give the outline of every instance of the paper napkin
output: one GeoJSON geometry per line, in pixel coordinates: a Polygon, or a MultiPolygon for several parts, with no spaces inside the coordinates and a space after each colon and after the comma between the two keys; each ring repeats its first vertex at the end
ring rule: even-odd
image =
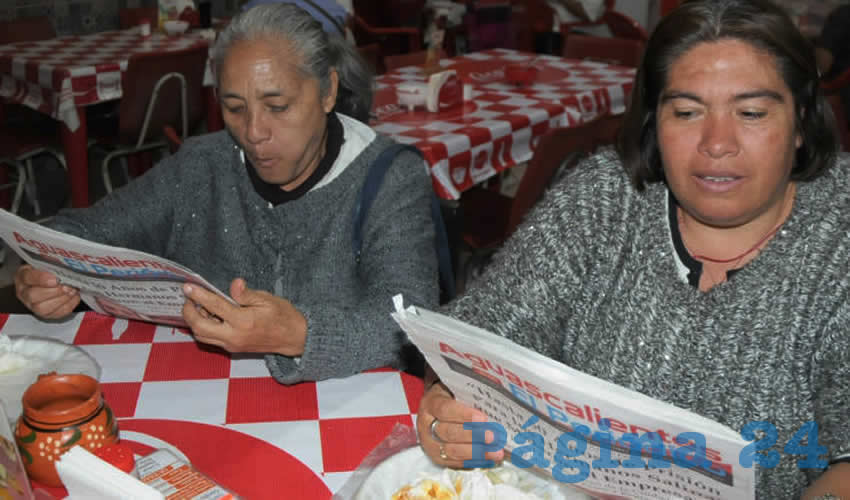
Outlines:
{"type": "Polygon", "coordinates": [[[72,500],[95,499],[114,500],[165,500],[164,495],[152,487],[147,485],[94,455],[81,446],[75,446],[61,456],[55,464],[56,469],[68,493],[68,498],[72,500]]]}

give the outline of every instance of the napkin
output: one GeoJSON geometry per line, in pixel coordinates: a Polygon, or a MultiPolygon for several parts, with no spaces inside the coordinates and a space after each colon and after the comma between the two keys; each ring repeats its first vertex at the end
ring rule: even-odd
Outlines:
{"type": "Polygon", "coordinates": [[[72,500],[95,499],[114,500],[165,500],[164,495],[157,490],[115,467],[94,455],[81,446],[74,446],[60,457],[55,463],[55,467],[69,495],[68,498],[72,500]]]}

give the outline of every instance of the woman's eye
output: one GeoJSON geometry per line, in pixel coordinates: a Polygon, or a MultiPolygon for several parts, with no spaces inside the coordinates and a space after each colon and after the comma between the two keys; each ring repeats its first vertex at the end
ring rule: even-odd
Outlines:
{"type": "Polygon", "coordinates": [[[276,113],[280,113],[285,111],[289,108],[288,107],[287,105],[280,106],[270,105],[269,108],[271,112],[276,113]]]}
{"type": "Polygon", "coordinates": [[[677,118],[687,119],[693,117],[697,114],[693,111],[689,110],[674,110],[673,112],[673,116],[677,118]]]}
{"type": "Polygon", "coordinates": [[[764,117],[767,113],[763,111],[752,111],[746,110],[740,112],[741,116],[745,119],[750,120],[756,120],[764,117]]]}
{"type": "Polygon", "coordinates": [[[240,113],[244,110],[244,106],[226,106],[224,107],[227,112],[231,114],[236,114],[240,113]]]}

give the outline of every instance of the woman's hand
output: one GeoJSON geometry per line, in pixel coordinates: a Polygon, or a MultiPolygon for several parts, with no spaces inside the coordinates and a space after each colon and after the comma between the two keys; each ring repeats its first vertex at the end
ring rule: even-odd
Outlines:
{"type": "Polygon", "coordinates": [[[183,308],[183,316],[198,341],[220,347],[230,352],[276,353],[291,356],[299,356],[303,354],[307,333],[307,320],[289,301],[263,291],[248,289],[243,279],[236,279],[231,283],[230,295],[238,305],[232,304],[216,294],[196,285],[184,284],[184,292],[188,299],[183,308]]]}
{"type": "MultiPolygon", "coordinates": [[[[464,460],[472,460],[472,431],[463,429],[463,422],[488,422],[487,416],[481,412],[456,401],[445,386],[439,382],[432,385],[422,398],[417,420],[417,429],[423,450],[436,464],[462,469],[464,460]],[[432,424],[435,418],[439,420],[433,429],[440,441],[432,435],[432,424]]],[[[504,458],[504,451],[487,452],[484,458],[498,462],[504,458]]],[[[487,431],[485,437],[486,443],[491,443],[494,438],[493,432],[487,431]]]]}
{"type": "Polygon", "coordinates": [[[79,291],[75,288],[60,284],[58,279],[53,273],[36,269],[29,265],[24,264],[16,271],[14,279],[16,295],[21,302],[37,316],[43,319],[60,319],[70,314],[80,302],[79,291]]]}

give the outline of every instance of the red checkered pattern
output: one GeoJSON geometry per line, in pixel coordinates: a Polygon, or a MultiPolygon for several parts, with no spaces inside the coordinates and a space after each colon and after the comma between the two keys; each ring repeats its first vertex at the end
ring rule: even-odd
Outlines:
{"type": "Polygon", "coordinates": [[[14,102],[22,103],[64,122],[73,131],[80,125],[76,107],[121,98],[121,73],[126,70],[128,60],[131,55],[141,53],[179,50],[209,43],[200,34],[191,32],[174,38],[161,33],[155,33],[147,37],[142,37],[137,28],[127,30],[103,32],[88,35],[64,37],[40,41],[0,45],[0,96],[14,102]]]}
{"type": "Polygon", "coordinates": [[[554,56],[530,54],[506,49],[492,49],[440,61],[443,68],[455,70],[462,81],[472,87],[472,98],[456,109],[435,113],[418,110],[410,111],[398,105],[395,89],[398,84],[408,82],[424,82],[426,78],[421,67],[413,66],[398,69],[378,78],[375,97],[374,128],[403,143],[416,145],[423,152],[438,194],[446,199],[457,199],[461,192],[507,168],[530,160],[539,138],[551,128],[572,126],[606,113],[622,113],[632,86],[635,69],[588,61],[570,60],[554,56]],[[506,82],[505,66],[518,64],[534,66],[539,71],[531,85],[519,86],[506,82]]]}
{"type": "Polygon", "coordinates": [[[196,343],[190,335],[180,329],[122,320],[87,312],[60,323],[44,323],[28,315],[0,315],[3,334],[44,336],[75,344],[93,356],[100,363],[103,394],[119,420],[121,435],[141,453],[157,448],[174,446],[204,473],[246,498],[285,498],[282,492],[292,491],[290,498],[326,499],[341,486],[368,453],[388,434],[396,423],[412,426],[423,389],[421,380],[391,369],[374,370],[343,379],[284,386],[271,379],[261,356],[232,356],[222,351],[196,343]],[[263,465],[263,470],[276,471],[271,475],[262,475],[254,469],[259,461],[275,460],[263,465]]]}

